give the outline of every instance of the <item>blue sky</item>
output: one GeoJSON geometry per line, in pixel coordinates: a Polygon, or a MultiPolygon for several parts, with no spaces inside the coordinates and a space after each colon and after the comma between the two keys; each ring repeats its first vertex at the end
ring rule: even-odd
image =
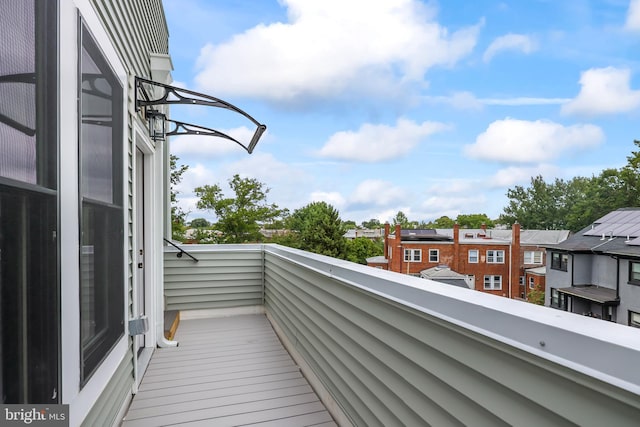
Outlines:
{"type": "MultiPolygon", "coordinates": [[[[190,167],[179,187],[179,202],[191,218],[213,218],[211,213],[196,210],[193,189],[199,185],[219,183],[225,190],[233,174],[259,179],[270,188],[268,201],[293,210],[313,201],[326,201],[338,209],[343,220],[390,220],[401,209],[411,220],[428,221],[446,215],[485,213],[495,219],[507,204],[506,191],[516,185],[527,185],[531,177],[540,174],[547,180],[597,174],[603,169],[622,167],[640,135],[640,0],[563,1],[539,0],[485,1],[352,0],[163,0],[169,27],[174,84],[230,101],[269,127],[252,156],[231,142],[219,138],[182,136],[171,138],[171,151],[190,167]]],[[[248,142],[252,125],[236,116],[203,107],[173,108],[174,118],[211,127],[248,142]]]]}

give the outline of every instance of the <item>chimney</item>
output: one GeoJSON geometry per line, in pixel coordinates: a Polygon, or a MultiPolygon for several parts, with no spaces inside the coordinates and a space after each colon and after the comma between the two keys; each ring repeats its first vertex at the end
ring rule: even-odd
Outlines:
{"type": "Polygon", "coordinates": [[[513,298],[520,296],[520,276],[523,275],[523,270],[521,273],[521,247],[520,242],[521,228],[519,223],[515,222],[512,226],[512,241],[510,258],[511,272],[509,297],[513,298]]]}
{"type": "Polygon", "coordinates": [[[390,225],[387,221],[384,225],[384,252],[383,254],[386,259],[388,259],[388,250],[389,244],[388,240],[390,229],[390,225]]]}
{"type": "Polygon", "coordinates": [[[459,224],[456,222],[453,228],[453,239],[454,243],[453,254],[453,261],[451,267],[452,270],[458,272],[459,268],[459,261],[461,257],[460,250],[459,240],[460,228],[459,224]]]}

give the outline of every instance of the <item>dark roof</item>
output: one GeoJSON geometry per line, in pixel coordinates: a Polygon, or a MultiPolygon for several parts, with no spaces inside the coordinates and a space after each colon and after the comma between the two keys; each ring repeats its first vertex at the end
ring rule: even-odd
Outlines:
{"type": "Polygon", "coordinates": [[[572,252],[582,252],[603,253],[623,256],[640,257],[640,208],[626,208],[611,212],[573,235],[563,242],[553,245],[543,245],[548,248],[572,252]],[[630,221],[625,225],[623,221],[630,221]],[[609,230],[606,234],[603,230],[609,230]]]}
{"type": "Polygon", "coordinates": [[[616,305],[620,302],[616,295],[616,290],[608,288],[591,285],[587,285],[585,286],[576,286],[568,288],[557,288],[559,292],[567,294],[588,300],[603,304],[616,305]]]}

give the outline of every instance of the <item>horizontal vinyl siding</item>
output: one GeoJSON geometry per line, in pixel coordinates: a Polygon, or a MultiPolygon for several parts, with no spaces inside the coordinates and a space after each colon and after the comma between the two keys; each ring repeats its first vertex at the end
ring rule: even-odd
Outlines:
{"type": "Polygon", "coordinates": [[[126,357],[122,362],[96,402],[88,414],[83,421],[82,426],[103,426],[120,425],[120,420],[116,419],[126,400],[131,394],[131,388],[133,384],[133,363],[131,357],[126,357]]]}
{"type": "MultiPolygon", "coordinates": [[[[231,249],[225,249],[223,245],[212,245],[210,250],[199,248],[197,252],[190,252],[199,260],[197,263],[187,256],[176,258],[176,251],[169,250],[164,253],[164,274],[165,310],[211,309],[261,305],[263,301],[263,255],[260,249],[244,251],[238,251],[231,249]]],[[[190,250],[189,246],[185,246],[185,250],[190,250]]]]}
{"type": "MultiPolygon", "coordinates": [[[[633,425],[640,415],[640,406],[636,395],[480,334],[435,317],[352,284],[351,280],[341,279],[329,258],[324,272],[305,264],[304,255],[289,258],[286,250],[271,251],[268,247],[265,254],[265,307],[355,425],[365,426],[414,425],[460,426],[541,425],[633,425]]],[[[378,280],[361,273],[357,285],[367,286],[367,280],[378,280]]]]}

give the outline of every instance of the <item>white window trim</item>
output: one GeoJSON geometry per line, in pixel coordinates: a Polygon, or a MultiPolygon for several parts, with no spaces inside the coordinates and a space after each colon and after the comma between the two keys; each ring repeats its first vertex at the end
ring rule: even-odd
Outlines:
{"type": "Polygon", "coordinates": [[[533,276],[529,277],[529,289],[535,289],[535,280],[533,276]]]}
{"type": "Polygon", "coordinates": [[[405,262],[421,262],[422,260],[422,249],[406,248],[404,250],[404,256],[403,258],[405,262]],[[418,254],[418,257],[416,257],[416,254],[418,254]]]}
{"type": "MultiPolygon", "coordinates": [[[[62,255],[60,264],[62,289],[61,294],[61,380],[62,404],[69,404],[70,425],[79,424],[86,416],[124,359],[130,355],[126,320],[124,334],[115,344],[84,386],[80,390],[80,350],[79,265],[77,257],[63,255],[77,253],[79,241],[78,208],[79,204],[78,183],[78,127],[61,125],[60,130],[60,250],[62,255]]],[[[78,123],[77,97],[78,51],[78,11],[123,87],[122,101],[126,104],[123,109],[123,140],[127,142],[128,118],[127,72],[91,4],[87,0],[59,1],[59,44],[58,48],[60,81],[59,123],[78,123]]],[[[129,303],[128,286],[123,286],[125,304],[122,308],[123,319],[127,320],[129,303]]],[[[124,225],[128,224],[128,198],[124,197],[123,214],[124,225]]],[[[127,168],[123,166],[123,194],[127,195],[127,168]]],[[[128,253],[123,246],[122,263],[128,264],[128,253]]],[[[122,146],[124,159],[128,158],[128,144],[122,146]]],[[[123,283],[128,283],[127,268],[123,269],[123,283]]]]}
{"type": "Polygon", "coordinates": [[[431,263],[438,263],[439,261],[439,250],[437,249],[429,249],[428,252],[428,257],[429,255],[428,261],[431,263]],[[432,253],[435,253],[435,261],[432,261],[432,253]]]}
{"type": "Polygon", "coordinates": [[[524,254],[524,264],[530,264],[539,265],[543,264],[543,252],[541,251],[525,251],[524,254]],[[536,258],[540,258],[537,261],[536,258]]]}
{"type": "Polygon", "coordinates": [[[505,251],[503,250],[487,250],[486,255],[486,262],[490,264],[504,264],[505,262],[505,251]],[[501,256],[502,260],[498,262],[498,260],[501,256]],[[492,255],[491,256],[488,254],[492,253],[492,255]]]}
{"type": "Polygon", "coordinates": [[[500,275],[485,275],[483,279],[483,289],[486,290],[502,290],[502,276],[500,275]],[[499,287],[496,287],[496,278],[499,278],[498,283],[499,281],[499,287]],[[489,287],[487,287],[487,281],[486,283],[487,278],[490,278],[489,283],[489,287]]]}
{"type": "Polygon", "coordinates": [[[468,252],[468,263],[472,264],[476,264],[479,263],[480,256],[479,251],[478,249],[469,249],[468,252]],[[474,252],[475,254],[475,261],[472,260],[471,253],[474,252]]]}

